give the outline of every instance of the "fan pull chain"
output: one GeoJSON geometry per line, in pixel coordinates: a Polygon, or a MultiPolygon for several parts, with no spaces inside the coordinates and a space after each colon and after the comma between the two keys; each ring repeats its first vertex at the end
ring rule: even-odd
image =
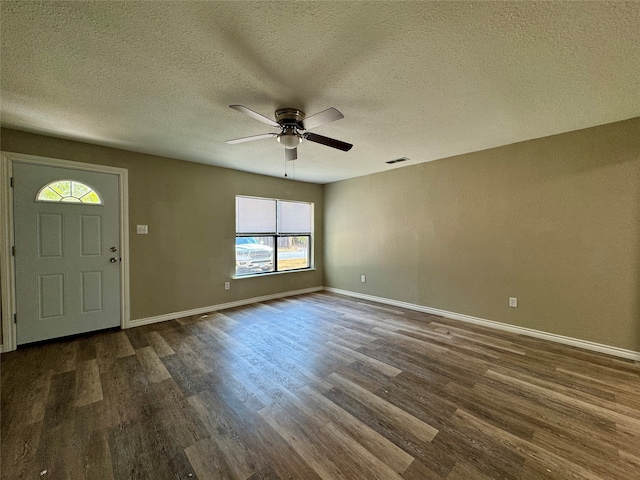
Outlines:
{"type": "Polygon", "coordinates": [[[287,170],[287,164],[290,163],[292,164],[291,169],[291,180],[295,181],[295,161],[287,161],[285,158],[284,165],[284,177],[287,178],[289,177],[287,170]]]}

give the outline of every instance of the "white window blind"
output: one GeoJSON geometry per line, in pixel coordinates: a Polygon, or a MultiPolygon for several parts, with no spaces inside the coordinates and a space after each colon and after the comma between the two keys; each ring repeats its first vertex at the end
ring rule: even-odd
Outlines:
{"type": "Polygon", "coordinates": [[[281,200],[277,202],[278,212],[278,233],[310,233],[312,230],[312,206],[310,203],[283,201],[281,200]]]}
{"type": "Polygon", "coordinates": [[[240,234],[249,233],[276,233],[276,201],[271,199],[244,197],[236,197],[236,232],[240,234]]]}

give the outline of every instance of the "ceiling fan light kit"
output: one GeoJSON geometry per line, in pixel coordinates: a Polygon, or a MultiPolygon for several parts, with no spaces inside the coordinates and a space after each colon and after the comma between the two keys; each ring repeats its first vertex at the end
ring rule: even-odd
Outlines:
{"type": "Polygon", "coordinates": [[[231,108],[269,125],[280,129],[280,133],[268,133],[228,140],[227,144],[234,144],[263,139],[276,136],[277,140],[285,149],[285,160],[297,160],[297,147],[303,139],[344,151],[349,151],[353,145],[339,140],[308,132],[312,128],[343,118],[342,113],[332,107],[306,118],[304,111],[293,108],[282,108],[275,111],[276,122],[242,105],[230,105],[231,108]]]}
{"type": "Polygon", "coordinates": [[[280,144],[284,146],[285,149],[293,149],[297,147],[302,141],[302,136],[294,131],[286,131],[278,135],[277,136],[277,140],[280,144]]]}

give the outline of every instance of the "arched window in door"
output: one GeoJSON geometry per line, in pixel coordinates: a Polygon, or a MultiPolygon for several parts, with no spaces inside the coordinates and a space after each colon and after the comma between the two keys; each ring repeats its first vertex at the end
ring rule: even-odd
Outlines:
{"type": "Polygon", "coordinates": [[[60,202],[77,203],[97,205],[102,205],[102,200],[98,194],[94,189],[83,183],[73,180],[58,180],[48,184],[41,188],[36,197],[36,201],[45,202],[60,202]]]}

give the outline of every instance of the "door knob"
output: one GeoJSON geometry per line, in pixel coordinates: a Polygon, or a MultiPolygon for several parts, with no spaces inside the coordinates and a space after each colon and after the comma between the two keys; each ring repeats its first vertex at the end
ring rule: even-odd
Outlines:
{"type": "Polygon", "coordinates": [[[116,263],[118,261],[117,258],[111,258],[110,261],[112,263],[116,263]]]}

